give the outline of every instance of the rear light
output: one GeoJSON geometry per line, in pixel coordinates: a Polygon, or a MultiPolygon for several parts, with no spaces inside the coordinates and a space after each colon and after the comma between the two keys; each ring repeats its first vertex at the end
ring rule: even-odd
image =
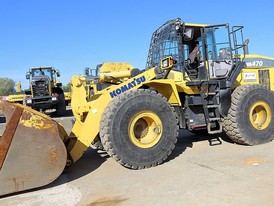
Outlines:
{"type": "Polygon", "coordinates": [[[57,101],[57,98],[58,94],[56,93],[52,93],[52,101],[57,101]]]}

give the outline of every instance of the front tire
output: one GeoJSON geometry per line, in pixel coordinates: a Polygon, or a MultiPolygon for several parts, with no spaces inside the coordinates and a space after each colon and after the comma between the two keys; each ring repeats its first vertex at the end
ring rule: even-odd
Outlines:
{"type": "Polygon", "coordinates": [[[116,159],[123,166],[134,169],[140,169],[152,167],[162,163],[171,153],[175,146],[178,134],[178,120],[174,108],[159,94],[154,91],[140,89],[126,92],[113,99],[106,108],[102,116],[100,131],[101,140],[105,150],[108,154],[116,159]]]}
{"type": "Polygon", "coordinates": [[[64,93],[60,93],[59,95],[58,93],[58,102],[56,106],[56,112],[57,116],[64,116],[66,112],[66,108],[65,99],[64,93]]]}
{"type": "Polygon", "coordinates": [[[274,94],[263,85],[242,85],[235,89],[232,95],[232,101],[230,110],[229,108],[228,116],[224,118],[223,123],[224,129],[227,135],[234,141],[241,144],[252,145],[256,145],[266,143],[272,141],[274,138],[274,94]]]}

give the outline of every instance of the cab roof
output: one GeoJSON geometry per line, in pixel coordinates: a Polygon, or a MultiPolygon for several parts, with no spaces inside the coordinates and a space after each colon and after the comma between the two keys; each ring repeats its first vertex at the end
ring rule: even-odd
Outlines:
{"type": "Polygon", "coordinates": [[[185,23],[185,26],[200,27],[203,27],[211,25],[209,24],[204,24],[190,23],[185,23]]]}

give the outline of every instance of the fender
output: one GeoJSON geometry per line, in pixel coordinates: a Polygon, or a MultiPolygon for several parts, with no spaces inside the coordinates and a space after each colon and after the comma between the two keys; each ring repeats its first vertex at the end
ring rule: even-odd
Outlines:
{"type": "Polygon", "coordinates": [[[172,106],[182,106],[182,105],[176,85],[174,81],[175,80],[167,79],[161,79],[159,80],[153,80],[146,84],[148,86],[154,88],[171,103],[172,106]]]}
{"type": "Polygon", "coordinates": [[[110,92],[109,93],[111,97],[112,98],[113,98],[120,94],[125,92],[125,91],[133,89],[131,88],[139,87],[137,86],[145,82],[146,82],[146,79],[145,75],[140,76],[142,77],[134,78],[133,81],[126,83],[128,84],[123,85],[116,89],[110,92]]]}

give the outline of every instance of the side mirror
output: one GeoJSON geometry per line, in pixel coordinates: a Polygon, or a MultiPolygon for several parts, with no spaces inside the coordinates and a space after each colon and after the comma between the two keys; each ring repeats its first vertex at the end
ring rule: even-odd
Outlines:
{"type": "Polygon", "coordinates": [[[189,41],[192,40],[194,32],[195,31],[191,28],[187,28],[185,29],[183,34],[184,38],[185,41],[189,41]]]}
{"type": "Polygon", "coordinates": [[[56,73],[57,77],[60,77],[60,73],[59,70],[56,70],[56,73]]]}
{"type": "Polygon", "coordinates": [[[27,72],[26,75],[26,79],[30,79],[30,72],[27,72]]]}

